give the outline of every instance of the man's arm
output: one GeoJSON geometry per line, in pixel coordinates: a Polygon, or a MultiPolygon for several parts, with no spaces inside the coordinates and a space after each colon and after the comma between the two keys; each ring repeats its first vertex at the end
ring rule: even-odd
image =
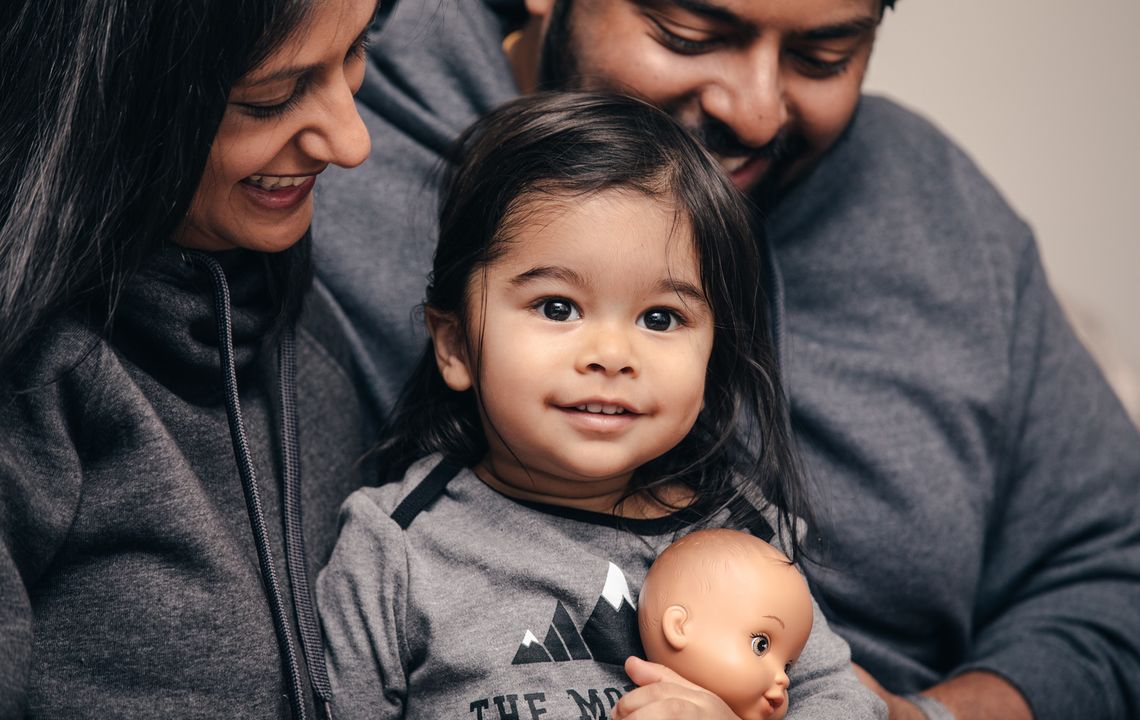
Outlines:
{"type": "MultiPolygon", "coordinates": [[[[921,697],[933,698],[957,718],[1131,718],[1140,716],[1140,569],[1140,438],[1084,348],[1078,343],[1048,286],[1031,238],[1022,253],[1011,332],[1007,432],[1000,445],[1004,470],[997,479],[985,543],[986,560],[974,607],[972,643],[944,680],[924,690],[921,697]]],[[[863,681],[888,701],[892,718],[922,717],[913,703],[889,693],[864,674],[863,681]]],[[[938,718],[937,706],[925,713],[938,718]]]]}
{"type": "Polygon", "coordinates": [[[1032,713],[1023,696],[1009,683],[997,675],[985,672],[967,672],[930,688],[917,697],[903,697],[890,693],[862,668],[855,664],[856,676],[886,703],[890,720],[947,720],[946,713],[956,720],[1032,720],[1032,713]],[[923,697],[935,700],[933,705],[924,702],[923,697]]]}

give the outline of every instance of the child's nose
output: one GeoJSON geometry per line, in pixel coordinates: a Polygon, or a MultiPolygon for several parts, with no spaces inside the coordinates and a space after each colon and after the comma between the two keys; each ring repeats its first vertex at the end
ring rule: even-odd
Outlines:
{"type": "Polygon", "coordinates": [[[578,372],[589,373],[602,373],[609,376],[627,375],[638,376],[640,369],[630,337],[622,328],[615,327],[616,323],[599,323],[589,334],[579,354],[577,365],[578,372]]]}

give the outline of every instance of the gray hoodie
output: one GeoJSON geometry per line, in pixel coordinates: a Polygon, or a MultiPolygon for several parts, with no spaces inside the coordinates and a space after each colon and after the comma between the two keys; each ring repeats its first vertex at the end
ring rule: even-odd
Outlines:
{"type": "MultiPolygon", "coordinates": [[[[850,642],[853,656],[894,692],[915,692],[971,668],[1005,677],[1026,696],[1037,718],[1140,718],[1140,449],[1140,438],[1090,358],[1074,337],[1046,282],[1032,233],[967,157],[930,124],[887,100],[865,97],[846,133],[807,178],[780,200],[769,222],[770,269],[783,278],[773,308],[796,436],[812,476],[817,526],[810,539],[824,552],[824,563],[806,568],[833,628],[850,642]]],[[[411,308],[421,300],[434,244],[435,169],[450,140],[481,113],[518,93],[499,45],[504,33],[523,13],[519,0],[416,2],[399,2],[373,44],[359,104],[372,133],[376,158],[351,175],[333,174],[319,195],[315,225],[318,272],[351,319],[357,348],[368,362],[374,401],[386,408],[423,345],[411,308]]]]}
{"type": "Polygon", "coordinates": [[[324,298],[310,293],[294,340],[296,381],[280,371],[277,350],[286,340],[274,330],[262,257],[240,250],[211,257],[228,281],[233,336],[236,395],[262,512],[250,512],[223,382],[211,276],[204,265],[170,249],[152,260],[129,284],[109,339],[77,319],[61,319],[42,331],[0,390],[0,718],[295,718],[290,698],[296,695],[314,718],[310,671],[323,671],[319,636],[302,648],[295,608],[309,590],[294,592],[329,556],[335,535],[336,510],[344,497],[371,478],[357,461],[374,438],[373,414],[358,401],[352,363],[324,298]],[[301,519],[286,548],[283,504],[286,488],[296,491],[301,519]],[[251,523],[260,514],[269,564],[263,567],[251,523]],[[281,418],[292,415],[299,423],[296,439],[287,438],[281,418]],[[282,465],[285,450],[296,451],[288,477],[282,465]],[[274,602],[279,602],[286,632],[276,628],[274,602]],[[296,412],[282,412],[292,397],[296,412]]]}

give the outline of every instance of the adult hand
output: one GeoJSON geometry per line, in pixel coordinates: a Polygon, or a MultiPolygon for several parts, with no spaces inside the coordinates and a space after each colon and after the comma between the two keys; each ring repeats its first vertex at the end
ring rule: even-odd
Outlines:
{"type": "Polygon", "coordinates": [[[853,669],[858,679],[884,701],[887,705],[889,720],[925,720],[925,716],[921,710],[911,702],[900,696],[894,694],[887,690],[872,676],[866,670],[856,663],[852,663],[853,669]]]}
{"type": "MultiPolygon", "coordinates": [[[[957,720],[1032,720],[1033,715],[1027,702],[1017,689],[1000,676],[984,671],[965,672],[925,690],[921,693],[936,700],[957,720]]],[[[866,671],[858,665],[853,663],[854,671],[861,682],[883,699],[888,706],[889,720],[925,720],[925,716],[919,708],[909,701],[886,690],[866,671]]]]}
{"type": "Polygon", "coordinates": [[[667,667],[632,656],[626,660],[624,667],[628,675],[639,687],[623,696],[614,708],[612,716],[614,720],[740,720],[729,707],[717,696],[686,680],[667,667]]]}

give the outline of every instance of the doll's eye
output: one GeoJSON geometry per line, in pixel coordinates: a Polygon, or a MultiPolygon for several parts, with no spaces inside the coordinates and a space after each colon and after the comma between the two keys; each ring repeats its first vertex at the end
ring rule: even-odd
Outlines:
{"type": "Polygon", "coordinates": [[[538,303],[538,309],[540,309],[546,318],[560,322],[575,320],[579,318],[580,314],[573,302],[563,298],[548,298],[538,303]]]}
{"type": "Polygon", "coordinates": [[[751,645],[753,652],[758,656],[763,656],[768,651],[770,644],[770,638],[765,634],[761,633],[752,636],[751,645]]]}

